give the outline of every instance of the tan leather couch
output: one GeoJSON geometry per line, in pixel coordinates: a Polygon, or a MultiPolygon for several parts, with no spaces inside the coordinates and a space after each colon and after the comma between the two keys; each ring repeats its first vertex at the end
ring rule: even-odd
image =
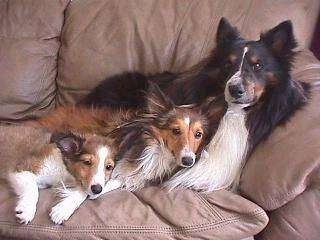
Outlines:
{"type": "Polygon", "coordinates": [[[255,238],[260,239],[306,239],[313,240],[320,239],[320,174],[319,170],[320,162],[320,63],[308,49],[319,10],[320,2],[316,0],[244,0],[238,1],[200,0],[75,0],[70,3],[66,0],[1,0],[0,5],[0,115],[2,122],[14,122],[45,115],[58,105],[74,103],[107,76],[129,70],[137,70],[148,74],[165,70],[180,71],[187,69],[207,55],[215,45],[215,35],[217,24],[223,15],[238,27],[244,37],[257,39],[261,31],[266,30],[286,19],[292,19],[301,50],[294,65],[293,76],[298,79],[311,82],[314,86],[310,105],[297,113],[290,123],[277,129],[267,141],[259,145],[246,164],[241,181],[241,193],[253,202],[226,191],[204,194],[188,190],[169,192],[153,186],[134,193],[115,191],[96,200],[86,202],[64,226],[55,226],[49,221],[48,213],[53,204],[52,190],[41,191],[38,211],[35,220],[27,226],[16,225],[13,212],[14,196],[3,181],[0,185],[0,239],[233,239],[243,239],[259,233],[267,224],[268,218],[262,208],[266,210],[270,219],[268,226],[255,238]]]}

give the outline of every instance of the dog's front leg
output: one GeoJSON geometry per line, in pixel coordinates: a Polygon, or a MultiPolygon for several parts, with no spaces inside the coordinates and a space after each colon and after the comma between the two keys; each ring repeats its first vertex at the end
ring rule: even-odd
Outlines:
{"type": "Polygon", "coordinates": [[[65,221],[69,219],[76,209],[84,202],[87,197],[87,194],[83,191],[79,189],[64,189],[61,193],[62,197],[63,197],[61,201],[52,208],[50,215],[51,220],[56,224],[61,224],[65,221]]]}
{"type": "Polygon", "coordinates": [[[39,192],[36,179],[36,175],[28,171],[22,171],[24,172],[11,173],[8,178],[10,184],[14,191],[18,197],[17,204],[15,210],[15,215],[19,223],[26,224],[33,220],[36,212],[36,207],[38,200],[39,196],[39,192]]]}

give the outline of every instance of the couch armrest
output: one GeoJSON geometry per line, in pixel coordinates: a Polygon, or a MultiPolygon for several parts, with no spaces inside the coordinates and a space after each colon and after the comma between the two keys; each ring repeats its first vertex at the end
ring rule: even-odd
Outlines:
{"type": "Polygon", "coordinates": [[[305,191],[287,204],[280,208],[274,211],[269,214],[270,220],[267,227],[254,239],[259,240],[282,239],[299,240],[303,239],[314,240],[318,240],[320,235],[319,221],[320,217],[319,200],[320,202],[320,190],[316,188],[310,188],[305,191]]]}
{"type": "Polygon", "coordinates": [[[276,209],[290,201],[303,192],[308,186],[320,183],[315,179],[319,176],[320,158],[320,109],[319,105],[320,99],[320,62],[308,51],[303,51],[298,54],[294,67],[293,76],[295,79],[311,83],[313,87],[310,102],[302,109],[298,111],[288,123],[283,126],[278,127],[268,139],[259,145],[249,159],[244,169],[241,179],[240,187],[243,194],[261,206],[266,210],[272,210],[276,209]]]}

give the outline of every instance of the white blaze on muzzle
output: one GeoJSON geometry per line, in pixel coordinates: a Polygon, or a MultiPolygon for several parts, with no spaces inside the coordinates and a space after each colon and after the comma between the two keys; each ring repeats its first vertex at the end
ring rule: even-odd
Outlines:
{"type": "Polygon", "coordinates": [[[242,68],[245,56],[248,51],[248,47],[244,47],[243,55],[242,56],[241,63],[238,70],[235,74],[231,76],[231,78],[227,81],[225,89],[225,100],[230,104],[233,99],[233,98],[230,94],[229,89],[229,85],[235,85],[241,82],[242,80],[241,73],[242,75],[242,68]]]}
{"type": "Polygon", "coordinates": [[[98,151],[99,165],[98,163],[97,171],[93,177],[91,183],[91,185],[96,185],[98,184],[102,186],[102,188],[105,184],[105,161],[107,157],[109,154],[109,150],[107,147],[103,146],[102,145],[98,151]]]}

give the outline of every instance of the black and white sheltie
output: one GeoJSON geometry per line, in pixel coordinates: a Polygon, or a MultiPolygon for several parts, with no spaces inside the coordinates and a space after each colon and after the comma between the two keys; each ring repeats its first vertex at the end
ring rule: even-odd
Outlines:
{"type": "Polygon", "coordinates": [[[293,50],[296,46],[291,21],[285,21],[274,28],[261,35],[260,40],[256,41],[249,41],[241,38],[236,28],[232,27],[226,20],[222,19],[217,32],[217,47],[215,53],[220,60],[220,64],[216,66],[218,70],[217,73],[221,80],[227,79],[219,82],[225,89],[225,99],[228,103],[228,110],[222,119],[218,130],[208,146],[208,157],[200,160],[193,168],[188,171],[182,170],[169,180],[166,185],[172,188],[179,186],[207,190],[213,190],[221,188],[236,187],[238,183],[244,161],[257,144],[267,138],[276,126],[283,124],[288,121],[295,111],[307,103],[309,95],[309,84],[294,81],[289,73],[294,54],[293,50]]]}
{"type": "MultiPolygon", "coordinates": [[[[181,186],[198,189],[211,190],[229,187],[235,185],[240,175],[244,160],[257,144],[267,138],[276,126],[286,123],[295,112],[308,102],[310,85],[296,81],[291,77],[290,72],[296,45],[291,22],[287,21],[281,23],[277,26],[261,35],[259,41],[253,41],[242,38],[236,28],[223,18],[219,23],[216,40],[217,44],[210,56],[199,63],[189,71],[181,73],[164,73],[153,76],[146,76],[139,73],[127,73],[116,77],[118,81],[111,81],[112,89],[108,80],[100,85],[81,102],[90,105],[100,105],[101,96],[104,100],[102,106],[124,107],[137,108],[143,105],[139,99],[130,94],[122,98],[124,94],[116,91],[121,84],[128,83],[126,77],[133,78],[132,85],[127,85],[127,89],[138,96],[147,86],[147,79],[157,82],[161,87],[173,100],[177,104],[200,103],[213,96],[218,100],[223,93],[228,106],[226,113],[221,110],[221,121],[218,130],[207,147],[209,154],[205,154],[191,169],[184,169],[180,171],[166,183],[171,188],[181,186]],[[120,97],[121,101],[119,105],[115,104],[120,97]],[[130,96],[130,100],[126,99],[130,96]]],[[[212,103],[212,109],[224,103],[218,101],[212,103]]]]}

